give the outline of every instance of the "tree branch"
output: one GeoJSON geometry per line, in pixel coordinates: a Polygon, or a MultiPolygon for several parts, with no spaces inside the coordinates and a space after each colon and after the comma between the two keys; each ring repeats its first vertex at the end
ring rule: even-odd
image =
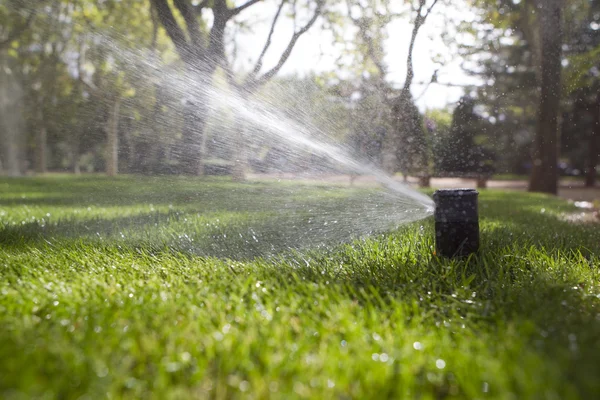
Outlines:
{"type": "Polygon", "coordinates": [[[426,13],[423,17],[423,19],[422,23],[424,23],[426,18],[427,18],[438,1],[439,0],[434,0],[430,7],[427,9],[426,13]]]}
{"type": "Polygon", "coordinates": [[[192,4],[192,7],[194,11],[197,15],[200,15],[203,9],[207,7],[209,2],[209,0],[204,0],[194,7],[192,4]]]}
{"type": "Polygon", "coordinates": [[[16,39],[29,27],[37,12],[35,8],[29,12],[29,14],[24,22],[13,29],[4,40],[0,41],[0,49],[7,47],[11,43],[16,39]]]}
{"type": "Polygon", "coordinates": [[[417,101],[424,96],[427,91],[432,83],[437,83],[437,75],[439,70],[436,69],[432,75],[430,81],[425,84],[424,82],[425,87],[421,93],[420,95],[415,98],[415,102],[417,101]]]}
{"type": "Polygon", "coordinates": [[[263,63],[263,59],[267,51],[271,44],[272,36],[274,32],[275,28],[277,22],[283,7],[287,0],[282,0],[273,19],[267,39],[260,54],[258,58],[255,66],[247,79],[253,80],[257,75],[262,67],[263,63]]]}
{"type": "Polygon", "coordinates": [[[231,10],[231,16],[233,16],[237,15],[242,11],[251,6],[263,0],[248,0],[246,3],[238,7],[231,10]]]}
{"type": "Polygon", "coordinates": [[[384,80],[387,72],[385,66],[381,61],[381,57],[377,57],[375,48],[372,39],[368,35],[365,29],[359,28],[361,33],[360,33],[363,40],[367,46],[367,52],[371,60],[378,70],[382,78],[384,80]]]}
{"type": "Polygon", "coordinates": [[[289,57],[298,39],[312,27],[318,18],[321,14],[323,7],[324,0],[317,0],[317,6],[313,15],[306,25],[296,32],[293,35],[275,67],[268,71],[264,74],[258,79],[254,82],[257,86],[265,83],[278,73],[285,63],[289,57]]]}
{"type": "Polygon", "coordinates": [[[362,9],[363,18],[353,18],[351,10],[352,6],[350,0],[346,0],[346,5],[348,9],[348,16],[352,21],[354,25],[358,28],[361,39],[366,44],[367,48],[367,54],[375,66],[378,70],[383,80],[386,75],[386,69],[381,61],[380,57],[376,56],[375,46],[371,37],[369,37],[369,32],[371,29],[371,27],[364,23],[366,18],[364,16],[365,12],[365,8],[358,2],[355,4],[362,9]]]}
{"type": "Polygon", "coordinates": [[[417,16],[416,16],[411,36],[407,59],[407,72],[403,88],[403,91],[409,91],[414,77],[414,70],[412,60],[412,56],[417,35],[421,27],[425,22],[427,18],[438,1],[439,0],[434,0],[430,7],[429,7],[424,15],[421,14],[426,4],[426,0],[419,0],[419,6],[417,10],[417,16]]]}
{"type": "Polygon", "coordinates": [[[151,0],[153,3],[158,15],[158,17],[162,25],[175,46],[178,53],[183,60],[190,60],[191,53],[189,44],[183,31],[177,22],[167,1],[168,0],[151,0]]]}
{"type": "Polygon", "coordinates": [[[173,0],[174,5],[178,9],[182,16],[185,22],[191,43],[195,47],[199,47],[202,43],[202,37],[197,19],[197,16],[193,9],[187,0],[173,0]]]}

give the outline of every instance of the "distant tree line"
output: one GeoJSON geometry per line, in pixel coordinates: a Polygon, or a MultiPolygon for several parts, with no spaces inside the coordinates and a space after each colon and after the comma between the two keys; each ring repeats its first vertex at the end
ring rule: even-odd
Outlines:
{"type": "MultiPolygon", "coordinates": [[[[435,175],[489,175],[496,172],[530,175],[530,189],[555,193],[559,173],[585,175],[586,186],[595,185],[600,148],[600,0],[469,0],[463,5],[475,14],[475,21],[447,28],[441,33],[464,61],[463,68],[481,83],[465,89],[465,96],[446,110],[419,111],[415,102],[413,51],[432,12],[445,13],[457,3],[443,0],[407,0],[399,3],[376,0],[249,0],[245,2],[173,0],[104,0],[21,0],[0,5],[0,172],[9,175],[54,171],[157,174],[182,174],[225,173],[241,181],[247,171],[304,171],[317,164],[335,172],[336,163],[312,162],[310,152],[294,154],[283,140],[267,140],[259,125],[250,123],[235,106],[213,103],[210,92],[228,93],[247,102],[260,101],[274,106],[278,112],[343,145],[357,156],[390,172],[420,177],[422,185],[435,175]],[[336,71],[303,77],[278,76],[304,34],[315,29],[329,32],[340,49],[336,71]],[[268,14],[268,33],[250,61],[238,62],[239,40],[257,22],[249,11],[259,7],[268,14]],[[403,83],[391,83],[385,59],[386,42],[390,40],[407,45],[406,72],[403,83]],[[411,22],[410,38],[388,38],[388,26],[399,17],[411,22]],[[277,34],[288,38],[283,49],[273,50],[272,43],[277,34]],[[266,55],[277,50],[274,65],[266,65],[266,55]]],[[[453,85],[438,80],[437,71],[425,85],[453,85]]]]}

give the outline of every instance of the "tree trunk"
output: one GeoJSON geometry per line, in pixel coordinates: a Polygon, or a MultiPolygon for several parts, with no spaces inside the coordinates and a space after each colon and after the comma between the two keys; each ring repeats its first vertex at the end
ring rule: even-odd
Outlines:
{"type": "Polygon", "coordinates": [[[80,160],[80,149],[81,139],[80,124],[77,124],[74,130],[70,136],[70,141],[69,145],[70,149],[70,168],[72,172],[76,175],[81,175],[80,160]]]}
{"type": "Polygon", "coordinates": [[[232,171],[232,179],[237,182],[242,182],[246,180],[247,159],[247,155],[245,151],[246,145],[246,136],[244,131],[245,127],[243,121],[237,116],[235,117],[234,132],[235,136],[234,149],[234,163],[232,171]]]}
{"type": "Polygon", "coordinates": [[[596,182],[597,175],[596,170],[600,156],[600,86],[597,90],[597,101],[594,107],[594,118],[595,122],[593,130],[590,134],[588,152],[588,163],[585,182],[585,187],[594,187],[596,182]]]}
{"type": "Polygon", "coordinates": [[[202,140],[205,128],[208,110],[206,106],[208,100],[205,95],[196,94],[193,102],[189,99],[185,101],[184,108],[181,146],[177,155],[182,174],[199,176],[203,175],[204,171],[202,148],[202,140]]]}
{"type": "Polygon", "coordinates": [[[38,107],[38,125],[36,134],[35,153],[35,173],[42,174],[47,172],[47,131],[45,123],[44,115],[42,107],[44,106],[42,98],[38,107]]]}
{"type": "Polygon", "coordinates": [[[562,16],[563,0],[545,0],[541,8],[538,21],[541,34],[541,92],[536,133],[532,157],[533,165],[529,185],[529,191],[557,194],[558,188],[558,175],[557,171],[558,151],[558,120],[560,105],[561,75],[562,16]]]}
{"type": "Polygon", "coordinates": [[[178,148],[176,156],[180,166],[180,172],[186,175],[199,176],[204,175],[203,149],[202,145],[208,117],[210,100],[208,92],[212,85],[212,80],[216,67],[213,62],[203,66],[200,70],[194,63],[198,61],[187,60],[187,74],[186,78],[191,82],[191,90],[185,101],[183,113],[182,139],[178,148]]]}
{"type": "Polygon", "coordinates": [[[71,150],[71,170],[72,168],[74,174],[76,175],[80,175],[81,173],[81,167],[79,164],[79,138],[78,138],[73,141],[73,142],[71,150]]]}
{"type": "MultiPolygon", "coordinates": [[[[235,119],[233,128],[234,130],[234,163],[232,173],[232,177],[234,181],[239,182],[245,181],[246,177],[246,172],[248,164],[248,155],[246,151],[247,143],[248,145],[246,127],[247,122],[242,119],[239,115],[235,115],[235,119]]],[[[251,89],[246,88],[242,88],[236,92],[244,101],[248,101],[252,93],[251,89]]]]}
{"type": "Polygon", "coordinates": [[[136,158],[140,169],[144,174],[151,174],[156,171],[156,166],[158,165],[161,129],[161,109],[163,102],[164,104],[163,90],[160,84],[156,82],[154,91],[155,101],[152,110],[152,114],[148,116],[148,120],[152,122],[149,128],[149,137],[145,137],[143,143],[143,150],[142,154],[136,154],[136,158]]]}
{"type": "Polygon", "coordinates": [[[21,176],[24,169],[24,145],[23,140],[25,129],[25,123],[22,112],[24,106],[23,101],[23,92],[19,83],[15,78],[15,74],[10,72],[10,67],[7,61],[2,58],[0,53],[0,148],[2,151],[2,166],[5,172],[9,176],[21,176]]]}
{"type": "Polygon", "coordinates": [[[3,139],[3,147],[5,150],[4,157],[4,168],[7,175],[12,177],[21,176],[22,174],[21,162],[22,162],[21,156],[22,154],[18,131],[11,130],[7,130],[3,139]]]}
{"type": "Polygon", "coordinates": [[[38,129],[36,137],[36,141],[35,162],[36,166],[35,170],[37,174],[42,174],[47,172],[47,132],[46,128],[43,123],[38,129]]]}
{"type": "Polygon", "coordinates": [[[79,151],[80,143],[79,132],[75,132],[72,136],[71,149],[71,168],[73,173],[77,175],[81,174],[81,171],[79,161],[79,151]]]}
{"type": "Polygon", "coordinates": [[[109,176],[116,176],[118,172],[118,132],[119,116],[121,99],[117,96],[109,113],[109,117],[107,123],[107,137],[106,160],[106,174],[109,176]]]}

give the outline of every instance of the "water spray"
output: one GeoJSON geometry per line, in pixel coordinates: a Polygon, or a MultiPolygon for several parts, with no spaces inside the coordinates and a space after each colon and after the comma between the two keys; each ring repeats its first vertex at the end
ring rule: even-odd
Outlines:
{"type": "Polygon", "coordinates": [[[478,203],[478,192],[474,189],[444,189],[436,191],[433,195],[435,204],[435,210],[434,214],[436,238],[436,254],[445,257],[463,257],[478,251],[479,245],[478,203]]]}

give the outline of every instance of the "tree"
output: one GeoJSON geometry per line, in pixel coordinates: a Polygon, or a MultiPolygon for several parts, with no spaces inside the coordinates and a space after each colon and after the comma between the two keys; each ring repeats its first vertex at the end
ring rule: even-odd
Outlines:
{"type": "Polygon", "coordinates": [[[591,133],[589,148],[587,170],[585,183],[586,187],[594,187],[596,183],[597,173],[596,168],[600,160],[600,87],[596,86],[596,103],[594,108],[594,121],[595,121],[593,129],[591,133]]]}
{"type": "Polygon", "coordinates": [[[439,157],[436,163],[437,170],[445,174],[455,174],[459,175],[473,173],[471,174],[490,175],[493,171],[493,155],[491,151],[485,148],[483,144],[486,138],[486,121],[480,116],[475,113],[475,100],[468,96],[463,96],[453,113],[451,126],[447,135],[439,146],[439,157]]]}
{"type": "Polygon", "coordinates": [[[434,0],[429,4],[424,0],[418,0],[418,4],[413,7],[414,18],[407,59],[407,70],[405,80],[400,95],[393,99],[394,129],[394,149],[396,156],[400,161],[400,167],[403,174],[412,173],[422,175],[422,186],[429,186],[429,172],[428,148],[423,127],[422,118],[415,104],[410,90],[414,77],[414,70],[412,58],[417,36],[421,28],[425,23],[438,1],[434,0]]]}
{"type": "Polygon", "coordinates": [[[0,170],[5,169],[8,175],[17,176],[22,174],[24,167],[24,144],[23,135],[25,127],[25,117],[22,110],[25,102],[23,84],[18,73],[18,64],[15,59],[18,53],[15,48],[17,40],[26,35],[27,31],[36,15],[35,10],[29,10],[22,4],[0,5],[0,140],[2,144],[3,151],[0,155],[0,170]]]}
{"type": "MultiPolygon", "coordinates": [[[[41,26],[38,38],[44,44],[38,52],[32,52],[31,56],[36,58],[35,63],[36,67],[32,69],[30,79],[35,82],[32,86],[37,93],[31,96],[34,102],[33,107],[36,111],[32,125],[35,131],[33,167],[36,173],[41,174],[47,172],[48,164],[48,122],[50,113],[59,111],[58,109],[52,110],[52,102],[56,98],[58,89],[57,84],[60,75],[66,73],[66,65],[62,62],[62,58],[67,50],[72,33],[72,29],[65,24],[66,18],[69,14],[68,4],[58,0],[54,0],[48,3],[48,11],[44,14],[44,21],[39,21],[41,26]]],[[[35,7],[29,13],[35,15],[35,7]]]]}
{"type": "Polygon", "coordinates": [[[395,91],[387,82],[387,68],[384,62],[383,42],[386,37],[384,32],[388,23],[398,16],[387,7],[379,2],[373,1],[365,3],[359,0],[347,0],[347,7],[349,16],[357,30],[357,41],[362,48],[362,56],[371,62],[362,64],[375,75],[377,84],[389,108],[391,127],[384,141],[382,162],[384,169],[390,173],[394,173],[399,169],[406,176],[410,173],[424,177],[423,184],[428,185],[429,167],[428,146],[423,127],[423,121],[419,111],[415,105],[411,90],[414,77],[413,52],[418,34],[439,0],[428,1],[424,0],[408,1],[413,24],[406,63],[407,69],[403,85],[399,91],[395,91]],[[358,15],[353,15],[355,9],[358,15]]]}
{"type": "Polygon", "coordinates": [[[524,0],[517,2],[510,0],[477,0],[476,3],[480,11],[480,21],[474,26],[466,26],[464,32],[472,32],[476,43],[471,50],[472,54],[471,70],[485,82],[477,90],[477,101],[485,106],[485,111],[495,122],[494,130],[498,136],[503,169],[511,169],[515,172],[524,172],[525,155],[529,152],[531,170],[530,183],[531,190],[551,192],[556,192],[558,172],[557,167],[559,154],[572,157],[571,162],[578,163],[578,157],[572,159],[582,148],[584,141],[573,137],[566,144],[564,132],[559,135],[559,110],[566,121],[569,117],[568,110],[575,102],[574,93],[561,88],[561,74],[568,62],[561,53],[567,56],[577,46],[575,42],[588,39],[579,32],[580,22],[591,8],[594,1],[563,0],[559,1],[524,0]]]}
{"type": "Polygon", "coordinates": [[[9,176],[18,176],[22,174],[24,169],[23,138],[23,134],[25,126],[23,111],[23,90],[13,71],[8,60],[0,53],[0,139],[2,142],[2,154],[0,154],[0,170],[4,169],[9,176]]]}
{"type": "MultiPolygon", "coordinates": [[[[121,139],[123,130],[120,126],[127,111],[131,112],[131,99],[149,82],[145,81],[140,82],[140,77],[149,74],[147,56],[155,63],[151,67],[157,67],[161,65],[152,52],[156,49],[156,27],[153,22],[148,4],[145,0],[131,0],[126,3],[112,0],[101,3],[79,0],[76,17],[80,18],[85,27],[74,40],[74,46],[77,50],[78,80],[80,90],[93,99],[88,106],[96,108],[102,119],[98,133],[104,137],[104,167],[108,176],[115,176],[119,171],[119,153],[124,146],[121,139]],[[103,32],[102,40],[98,41],[92,33],[96,31],[103,32]],[[130,48],[134,39],[137,49],[130,48]]],[[[145,106],[138,103],[139,111],[145,106]]],[[[133,124],[128,125],[129,130],[134,129],[133,124]]]]}
{"type": "Polygon", "coordinates": [[[525,39],[519,28],[517,15],[525,11],[508,7],[516,7],[512,2],[499,8],[495,2],[492,4],[480,4],[479,17],[476,21],[462,27],[462,33],[472,33],[467,44],[460,44],[459,53],[464,59],[462,70],[482,83],[472,87],[466,87],[466,91],[476,104],[480,115],[491,122],[488,126],[487,137],[499,156],[496,165],[503,172],[521,174],[528,172],[525,168],[530,163],[531,145],[535,130],[538,94],[536,58],[531,50],[531,46],[525,39]]]}
{"type": "MultiPolygon", "coordinates": [[[[271,22],[268,35],[254,66],[248,74],[240,80],[236,80],[230,65],[226,65],[225,70],[229,84],[241,98],[247,101],[256,94],[256,92],[274,77],[287,61],[300,37],[306,33],[315,23],[318,17],[322,14],[325,0],[315,0],[315,9],[304,24],[297,21],[298,16],[297,3],[293,2],[290,12],[293,20],[294,32],[284,51],[282,52],[276,65],[266,72],[262,73],[264,58],[271,45],[273,36],[282,11],[288,0],[281,0],[271,22]]],[[[239,181],[245,180],[245,172],[247,161],[246,151],[247,147],[247,132],[248,128],[246,123],[237,113],[233,129],[236,135],[235,140],[233,179],[239,181]]],[[[311,4],[310,0],[307,5],[311,4]]]]}
{"type": "Polygon", "coordinates": [[[562,18],[563,0],[547,0],[538,3],[539,16],[538,21],[538,28],[540,33],[541,43],[540,84],[541,88],[538,113],[538,120],[532,158],[534,163],[530,178],[529,191],[557,194],[558,188],[558,175],[557,171],[558,157],[558,120],[560,107],[561,85],[561,57],[562,35],[562,18]]]}
{"type": "Polygon", "coordinates": [[[263,84],[276,75],[286,62],[299,38],[312,27],[322,10],[323,0],[317,0],[312,16],[305,25],[295,31],[275,66],[260,75],[264,56],[270,46],[272,37],[282,9],[286,1],[281,1],[272,22],[269,34],[254,67],[242,84],[235,83],[231,66],[226,53],[225,35],[227,24],[243,11],[260,2],[260,0],[250,0],[237,7],[229,7],[226,0],[203,1],[197,4],[189,0],[175,0],[173,9],[167,0],[151,0],[156,9],[160,21],[174,45],[181,59],[185,65],[188,78],[192,79],[196,88],[192,93],[188,93],[184,113],[183,141],[180,150],[180,161],[183,167],[183,172],[189,174],[202,174],[202,140],[209,111],[208,107],[209,99],[207,93],[212,84],[213,75],[218,67],[226,71],[230,81],[242,96],[247,97],[263,84]],[[203,11],[208,9],[212,10],[212,25],[206,34],[202,29],[203,11]],[[185,25],[185,30],[178,22],[174,14],[174,9],[180,13],[185,25]]]}
{"type": "Polygon", "coordinates": [[[0,50],[7,49],[12,45],[14,41],[18,40],[21,35],[24,34],[31,25],[37,13],[37,9],[35,8],[28,9],[23,3],[18,2],[9,8],[4,7],[0,8],[0,17],[8,22],[8,23],[3,22],[0,26],[0,50]]]}
{"type": "Polygon", "coordinates": [[[585,171],[585,187],[595,187],[597,176],[596,168],[600,159],[600,73],[597,63],[600,54],[600,1],[594,0],[589,2],[588,7],[569,19],[569,23],[572,33],[566,37],[565,54],[567,58],[567,65],[564,76],[564,90],[570,101],[571,108],[567,114],[563,128],[563,147],[569,146],[565,150],[572,154],[572,158],[579,161],[577,167],[585,171]]]}

